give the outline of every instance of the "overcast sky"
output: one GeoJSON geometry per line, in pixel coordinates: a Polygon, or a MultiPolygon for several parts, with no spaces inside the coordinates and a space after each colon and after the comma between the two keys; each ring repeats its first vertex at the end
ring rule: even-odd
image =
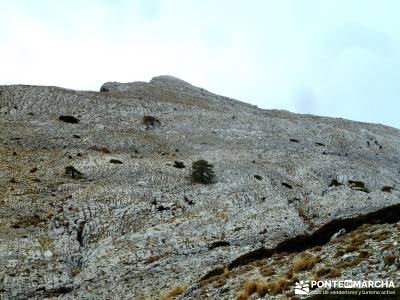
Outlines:
{"type": "Polygon", "coordinates": [[[104,81],[147,81],[157,75],[170,74],[211,91],[267,108],[285,109],[295,112],[339,117],[400,127],[399,75],[400,71],[400,0],[166,0],[0,0],[0,84],[18,84],[53,85],[82,90],[98,90],[104,81]]]}

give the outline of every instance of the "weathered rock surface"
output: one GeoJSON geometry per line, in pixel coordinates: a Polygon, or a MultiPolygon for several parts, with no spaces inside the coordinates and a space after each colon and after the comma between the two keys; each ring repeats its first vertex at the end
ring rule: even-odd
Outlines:
{"type": "MultiPolygon", "coordinates": [[[[378,281],[396,284],[400,281],[400,250],[399,246],[400,234],[400,222],[395,224],[369,225],[365,224],[353,232],[328,243],[322,247],[318,246],[298,253],[278,253],[266,259],[258,260],[202,282],[189,288],[181,295],[182,299],[287,299],[295,297],[294,288],[296,282],[327,281],[333,280],[338,281],[352,280],[357,281],[378,281]]],[[[319,288],[311,289],[310,294],[317,295],[327,288],[319,288]]],[[[369,299],[399,299],[394,297],[385,298],[381,295],[369,299]]],[[[384,290],[396,292],[389,288],[384,290]]]]}
{"type": "Polygon", "coordinates": [[[74,91],[55,87],[21,86],[0,86],[0,295],[6,299],[18,299],[56,297],[63,299],[156,299],[174,287],[194,287],[201,278],[218,267],[222,268],[239,257],[261,247],[272,248],[280,242],[299,235],[313,232],[331,220],[362,215],[399,202],[400,131],[383,125],[360,123],[346,120],[294,114],[284,111],[264,110],[242,102],[216,95],[170,76],[159,76],[149,82],[107,83],[102,86],[103,93],[74,91]],[[176,168],[173,163],[177,160],[187,166],[201,158],[213,163],[218,182],[211,185],[194,184],[189,180],[190,168],[176,168]],[[161,124],[150,131],[142,121],[145,115],[155,116],[161,124]],[[83,173],[76,179],[64,174],[68,165],[83,173]],[[59,116],[74,116],[80,123],[67,123],[59,120],[59,116]],[[124,162],[120,164],[109,163],[111,159],[124,162]]]}

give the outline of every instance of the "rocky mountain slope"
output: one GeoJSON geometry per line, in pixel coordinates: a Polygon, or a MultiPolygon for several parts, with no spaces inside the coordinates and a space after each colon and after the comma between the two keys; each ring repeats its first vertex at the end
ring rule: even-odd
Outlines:
{"type": "MultiPolygon", "coordinates": [[[[153,299],[178,297],[182,299],[237,298],[247,280],[255,276],[251,266],[269,258],[276,249],[283,253],[299,253],[315,246],[323,247],[333,233],[342,228],[353,230],[363,224],[396,223],[400,217],[400,131],[386,126],[272,110],[264,110],[248,104],[217,95],[170,76],[158,76],[149,82],[119,83],[105,83],[99,92],[74,91],[55,87],[31,86],[0,86],[0,299],[153,299]],[[218,181],[209,185],[193,183],[190,179],[192,161],[203,159],[212,162],[218,181]],[[234,282],[228,275],[246,267],[250,273],[234,282]],[[208,286],[222,276],[228,277],[218,288],[208,286]],[[175,161],[182,162],[185,168],[177,168],[175,161]]],[[[269,291],[264,297],[273,297],[269,291]]]]}

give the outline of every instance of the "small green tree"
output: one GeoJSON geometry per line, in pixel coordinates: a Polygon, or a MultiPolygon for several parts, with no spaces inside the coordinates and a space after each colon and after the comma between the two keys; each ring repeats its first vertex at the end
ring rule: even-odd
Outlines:
{"type": "Polygon", "coordinates": [[[196,182],[204,184],[210,184],[214,182],[215,176],[213,169],[213,165],[208,163],[206,160],[198,160],[198,161],[192,163],[192,172],[191,177],[193,182],[196,182]]]}

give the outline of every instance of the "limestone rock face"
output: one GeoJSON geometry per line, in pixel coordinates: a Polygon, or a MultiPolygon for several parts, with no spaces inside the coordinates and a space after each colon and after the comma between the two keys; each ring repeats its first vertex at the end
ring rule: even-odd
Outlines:
{"type": "Polygon", "coordinates": [[[331,220],[362,215],[390,205],[399,204],[400,131],[383,125],[360,123],[346,120],[294,114],[285,111],[267,110],[212,93],[170,76],[158,76],[149,82],[105,83],[100,90],[105,92],[81,92],[54,87],[32,86],[0,86],[0,298],[15,299],[57,297],[61,299],[156,299],[176,287],[183,289],[193,286],[204,276],[218,267],[222,268],[239,257],[261,247],[270,248],[292,237],[313,232],[331,220]],[[201,158],[213,164],[218,181],[212,185],[193,184],[190,179],[190,165],[201,158]],[[161,122],[150,131],[142,121],[145,115],[156,117],[161,122]],[[83,174],[79,177],[65,176],[65,170],[69,165],[83,174]],[[72,116],[80,121],[76,123],[61,122],[59,116],[72,116]],[[174,168],[174,161],[181,161],[186,168],[174,168]]]}
{"type": "MultiPolygon", "coordinates": [[[[188,90],[200,90],[200,88],[197,88],[186,82],[178,78],[168,75],[164,75],[162,76],[158,76],[151,79],[148,85],[154,85],[160,88],[174,89],[181,90],[187,89],[188,90]]],[[[124,92],[128,91],[132,92],[138,87],[147,83],[141,82],[122,83],[116,82],[108,82],[103,84],[100,90],[102,92],[124,92]]]]}

